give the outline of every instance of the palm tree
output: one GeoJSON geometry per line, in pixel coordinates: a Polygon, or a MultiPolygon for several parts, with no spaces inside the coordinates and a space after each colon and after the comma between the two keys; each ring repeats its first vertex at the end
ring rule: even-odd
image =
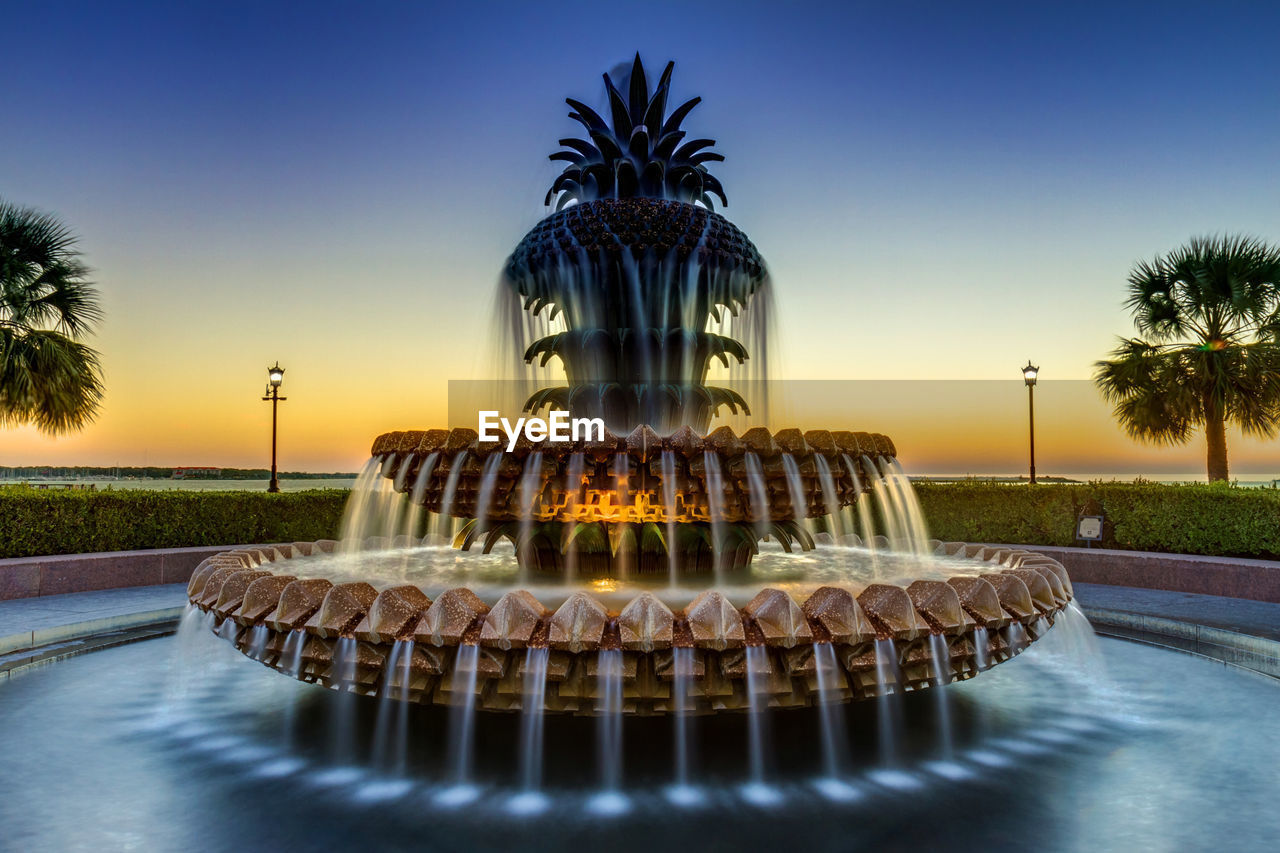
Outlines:
{"type": "Polygon", "coordinates": [[[1169,445],[1186,443],[1196,428],[1204,427],[1207,447],[1207,471],[1210,482],[1229,479],[1225,426],[1229,423],[1249,434],[1272,438],[1280,427],[1280,251],[1256,239],[1236,236],[1192,239],[1188,244],[1150,262],[1141,262],[1130,272],[1128,304],[1141,337],[1122,339],[1109,360],[1096,363],[1095,380],[1123,427],[1134,439],[1169,445]]]}
{"type": "Polygon", "coordinates": [[[104,390],[98,354],[81,340],[102,317],[95,288],[87,278],[89,270],[77,249],[75,235],[54,216],[0,200],[0,427],[30,424],[53,436],[82,428],[95,417],[104,390]]]}

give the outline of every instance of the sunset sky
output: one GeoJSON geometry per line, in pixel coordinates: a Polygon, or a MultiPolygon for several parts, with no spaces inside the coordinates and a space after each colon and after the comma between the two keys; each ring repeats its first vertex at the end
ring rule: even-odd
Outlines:
{"type": "MultiPolygon", "coordinates": [[[[819,418],[796,425],[891,432],[912,473],[1018,473],[1025,468],[1025,392],[1018,369],[1030,357],[1043,369],[1037,405],[1039,473],[1204,474],[1202,440],[1177,450],[1142,448],[1123,436],[1085,379],[1130,324],[1121,302],[1130,265],[1203,233],[1242,232],[1280,241],[1280,121],[1274,40],[1280,9],[1265,4],[967,3],[398,3],[0,3],[7,69],[0,90],[0,197],[55,212],[77,231],[105,303],[106,321],[94,341],[105,362],[108,396],[99,420],[79,435],[53,440],[26,429],[0,432],[0,464],[267,466],[271,409],[260,399],[268,365],[286,366],[280,461],[285,470],[355,470],[377,432],[445,424],[448,380],[491,378],[488,342],[497,276],[506,255],[544,214],[543,196],[558,170],[546,157],[574,128],[563,97],[602,102],[601,74],[639,51],[650,66],[676,60],[672,97],[704,96],[685,126],[718,142],[729,217],[750,236],[770,264],[778,305],[775,375],[792,380],[931,380],[845,384],[829,406],[808,402],[778,417],[819,418]]],[[[1280,442],[1233,442],[1233,473],[1280,477],[1280,442]]]]}

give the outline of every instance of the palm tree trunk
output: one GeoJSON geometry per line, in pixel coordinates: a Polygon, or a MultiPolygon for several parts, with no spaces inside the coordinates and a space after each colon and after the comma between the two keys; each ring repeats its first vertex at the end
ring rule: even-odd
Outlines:
{"type": "Polygon", "coordinates": [[[1207,446],[1207,473],[1209,482],[1229,480],[1228,460],[1225,429],[1225,419],[1217,402],[1207,395],[1204,404],[1206,442],[1207,446]]]}

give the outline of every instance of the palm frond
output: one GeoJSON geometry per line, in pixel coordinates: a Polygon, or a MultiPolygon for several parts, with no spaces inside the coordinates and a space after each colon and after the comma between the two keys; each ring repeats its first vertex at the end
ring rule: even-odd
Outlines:
{"type": "Polygon", "coordinates": [[[60,434],[81,428],[95,417],[103,392],[101,368],[97,353],[79,340],[102,320],[102,313],[95,286],[88,280],[89,271],[76,248],[76,236],[53,215],[0,201],[0,426],[31,424],[50,434],[60,434]]]}

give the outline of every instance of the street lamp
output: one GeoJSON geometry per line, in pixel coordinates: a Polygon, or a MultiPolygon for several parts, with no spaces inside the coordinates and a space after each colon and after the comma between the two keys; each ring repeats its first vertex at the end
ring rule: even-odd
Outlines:
{"type": "Polygon", "coordinates": [[[1034,386],[1036,385],[1039,368],[1034,366],[1029,359],[1027,364],[1022,370],[1023,377],[1028,388],[1030,452],[1030,476],[1029,483],[1032,485],[1036,484],[1034,440],[1034,386]]]}
{"type": "Polygon", "coordinates": [[[288,399],[279,395],[279,389],[283,380],[284,369],[277,363],[268,369],[268,383],[263,400],[272,402],[273,406],[272,411],[271,476],[268,488],[268,493],[276,493],[280,492],[277,474],[277,418],[278,402],[288,399]]]}

